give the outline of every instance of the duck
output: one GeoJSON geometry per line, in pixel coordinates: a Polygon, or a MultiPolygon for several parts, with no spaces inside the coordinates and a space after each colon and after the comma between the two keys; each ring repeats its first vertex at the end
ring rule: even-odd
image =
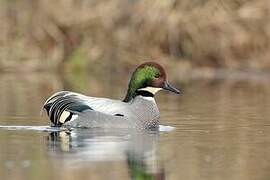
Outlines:
{"type": "Polygon", "coordinates": [[[83,128],[130,128],[149,129],[158,128],[160,123],[160,113],[158,107],[154,98],[157,92],[164,90],[172,92],[176,94],[180,94],[180,91],[169,83],[167,79],[167,75],[163,67],[159,64],[155,62],[145,62],[137,67],[133,72],[129,81],[125,98],[122,100],[117,100],[99,97],[93,97],[70,91],[63,91],[57,92],[50,96],[44,103],[43,108],[46,112],[50,120],[51,126],[56,127],[83,128]]]}

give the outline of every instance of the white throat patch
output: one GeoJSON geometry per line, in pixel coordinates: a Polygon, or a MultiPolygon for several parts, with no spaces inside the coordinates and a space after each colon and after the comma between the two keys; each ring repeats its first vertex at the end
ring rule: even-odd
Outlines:
{"type": "Polygon", "coordinates": [[[150,87],[149,85],[149,87],[138,89],[141,90],[146,91],[151,93],[154,94],[161,90],[163,88],[150,87]]]}

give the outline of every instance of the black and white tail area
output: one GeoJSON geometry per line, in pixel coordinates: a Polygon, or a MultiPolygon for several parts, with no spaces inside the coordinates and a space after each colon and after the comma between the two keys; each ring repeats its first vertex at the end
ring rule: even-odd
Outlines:
{"type": "Polygon", "coordinates": [[[44,104],[43,107],[46,111],[48,115],[53,126],[60,126],[65,123],[75,118],[82,112],[86,110],[92,110],[89,106],[85,104],[85,100],[79,97],[81,95],[67,91],[62,91],[54,94],[50,97],[47,100],[44,104]]]}

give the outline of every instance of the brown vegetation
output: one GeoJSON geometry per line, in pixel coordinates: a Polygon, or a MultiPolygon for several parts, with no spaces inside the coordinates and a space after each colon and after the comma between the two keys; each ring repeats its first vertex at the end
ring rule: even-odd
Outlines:
{"type": "Polygon", "coordinates": [[[11,69],[15,67],[29,69],[56,68],[60,66],[80,68],[84,67],[91,68],[94,64],[103,66],[114,65],[117,61],[124,65],[136,64],[140,61],[151,59],[162,59],[168,62],[178,62],[183,67],[200,67],[204,66],[222,68],[249,69],[270,69],[270,58],[270,0],[196,0],[192,1],[186,0],[179,1],[175,0],[158,1],[144,0],[133,1],[127,0],[101,0],[97,1],[53,0],[0,0],[0,7],[0,47],[0,69],[11,69]]]}

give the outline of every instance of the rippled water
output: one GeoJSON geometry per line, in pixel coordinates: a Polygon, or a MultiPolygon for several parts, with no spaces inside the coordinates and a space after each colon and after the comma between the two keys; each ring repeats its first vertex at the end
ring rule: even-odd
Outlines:
{"type": "Polygon", "coordinates": [[[249,179],[266,180],[270,178],[270,90],[270,85],[267,80],[258,78],[254,79],[250,78],[209,80],[188,80],[173,84],[182,86],[183,96],[177,96],[163,92],[156,97],[161,113],[161,121],[163,125],[175,127],[174,131],[145,131],[89,129],[75,129],[71,131],[48,127],[48,121],[45,115],[40,116],[40,108],[45,99],[52,93],[62,89],[79,91],[94,96],[103,96],[115,98],[123,98],[126,85],[127,77],[120,76],[80,75],[68,77],[42,73],[33,74],[1,74],[0,79],[0,179],[41,179],[124,179],[179,179],[192,180],[203,179],[207,180],[226,179],[245,180],[249,179]]]}

